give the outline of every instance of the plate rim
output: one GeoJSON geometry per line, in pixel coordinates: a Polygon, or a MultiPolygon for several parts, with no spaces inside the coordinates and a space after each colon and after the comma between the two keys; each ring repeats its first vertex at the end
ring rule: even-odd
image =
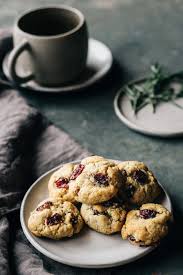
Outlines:
{"type": "MultiPolygon", "coordinates": [[[[28,196],[31,191],[39,181],[50,173],[51,173],[58,169],[64,164],[67,162],[64,162],[41,175],[29,188],[25,194],[22,201],[20,209],[20,220],[22,229],[26,237],[33,247],[43,254],[44,255],[51,259],[63,264],[66,264],[70,266],[84,268],[98,268],[96,269],[102,268],[106,268],[118,266],[127,264],[128,263],[133,262],[143,257],[148,254],[156,248],[156,246],[154,247],[149,247],[143,251],[139,254],[131,258],[125,260],[114,262],[115,261],[108,263],[110,264],[90,264],[72,263],[53,254],[44,248],[33,239],[25,224],[24,217],[25,206],[26,200],[28,196]]],[[[161,184],[158,180],[158,183],[161,187],[165,194],[167,199],[170,206],[170,210],[173,217],[173,209],[170,197],[166,190],[161,184]]],[[[119,162],[123,160],[110,159],[108,159],[112,161],[119,162]]],[[[76,161],[72,161],[69,163],[78,163],[82,160],[77,160],[76,161]]]]}
{"type": "Polygon", "coordinates": [[[166,133],[159,131],[147,130],[146,128],[139,126],[128,119],[126,117],[121,110],[119,106],[119,100],[125,95],[122,95],[123,91],[124,88],[129,85],[137,84],[146,80],[148,78],[146,77],[142,77],[128,82],[121,87],[115,95],[113,105],[115,113],[120,120],[129,128],[137,132],[150,136],[160,137],[165,138],[179,137],[183,135],[183,130],[181,131],[172,133],[171,131],[170,131],[166,133]]]}
{"type": "MultiPolygon", "coordinates": [[[[22,84],[21,83],[19,87],[31,91],[43,93],[52,93],[56,94],[60,93],[62,94],[70,92],[76,92],[84,89],[96,83],[107,74],[110,70],[112,66],[113,62],[113,57],[112,52],[108,46],[103,42],[97,39],[92,38],[88,38],[88,43],[97,43],[103,46],[108,51],[109,55],[109,62],[100,70],[95,73],[92,77],[85,81],[80,84],[76,84],[76,86],[74,83],[68,86],[54,87],[48,87],[40,86],[40,90],[36,85],[35,87],[27,83],[22,84]]],[[[7,52],[9,53],[6,53],[5,57],[3,58],[2,65],[3,72],[8,79],[10,81],[11,81],[9,77],[6,61],[11,51],[7,52]]]]}

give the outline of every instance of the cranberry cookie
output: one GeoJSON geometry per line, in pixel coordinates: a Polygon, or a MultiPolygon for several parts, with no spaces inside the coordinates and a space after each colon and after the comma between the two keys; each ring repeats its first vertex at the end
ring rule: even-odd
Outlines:
{"type": "Polygon", "coordinates": [[[155,198],[159,195],[161,190],[156,179],[153,174],[147,167],[143,162],[133,161],[126,161],[118,164],[118,168],[119,168],[123,176],[123,182],[122,187],[119,191],[119,196],[120,196],[126,201],[130,203],[138,205],[143,205],[141,204],[146,203],[153,202],[155,198]]]}
{"type": "Polygon", "coordinates": [[[97,204],[108,200],[115,196],[118,190],[118,185],[121,181],[121,174],[116,164],[102,157],[97,156],[94,156],[83,159],[73,172],[72,176],[70,178],[70,184],[69,182],[70,189],[75,195],[76,201],[87,204],[97,204]]]}
{"type": "Polygon", "coordinates": [[[96,231],[97,231],[104,234],[110,234],[121,231],[121,229],[125,221],[126,213],[124,206],[115,201],[111,200],[97,205],[90,205],[82,204],[81,209],[81,214],[85,222],[88,226],[96,231]]]}
{"type": "Polygon", "coordinates": [[[84,224],[83,220],[77,208],[70,202],[56,203],[50,200],[47,200],[40,203],[36,209],[31,213],[28,222],[28,227],[31,232],[36,236],[41,237],[45,237],[53,239],[60,239],[66,237],[71,237],[74,233],[79,233],[82,228],[84,224]]]}
{"type": "Polygon", "coordinates": [[[121,231],[123,240],[124,239],[128,239],[132,244],[142,246],[149,246],[157,244],[160,240],[162,238],[167,235],[168,231],[168,227],[167,222],[170,220],[171,216],[170,212],[165,208],[162,205],[150,203],[149,204],[145,204],[140,207],[140,210],[134,210],[130,211],[127,215],[126,221],[121,231]]]}
{"type": "Polygon", "coordinates": [[[61,168],[52,174],[52,176],[51,176],[48,184],[49,196],[52,200],[57,201],[61,201],[59,202],[66,201],[75,202],[75,194],[70,190],[69,185],[70,178],[73,172],[75,165],[71,163],[67,163],[69,164],[64,164],[61,168]]]}

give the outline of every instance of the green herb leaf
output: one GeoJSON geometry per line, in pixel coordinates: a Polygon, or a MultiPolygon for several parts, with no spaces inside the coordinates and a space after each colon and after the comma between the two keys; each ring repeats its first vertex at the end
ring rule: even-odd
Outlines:
{"type": "Polygon", "coordinates": [[[150,66],[151,72],[149,77],[141,84],[135,84],[126,86],[123,90],[124,94],[129,98],[130,102],[135,114],[150,103],[155,113],[157,105],[161,103],[170,101],[176,106],[183,109],[182,106],[174,101],[179,98],[183,98],[183,88],[178,92],[174,91],[176,90],[169,86],[173,81],[178,80],[179,84],[183,85],[183,71],[173,74],[169,74],[165,73],[162,67],[157,63],[150,66]]]}

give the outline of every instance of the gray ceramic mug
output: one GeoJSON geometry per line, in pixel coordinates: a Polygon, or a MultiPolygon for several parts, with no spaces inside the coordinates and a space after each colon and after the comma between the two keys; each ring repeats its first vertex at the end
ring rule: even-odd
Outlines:
{"type": "Polygon", "coordinates": [[[88,48],[88,37],[86,21],[82,13],[76,9],[71,7],[60,5],[62,6],[40,8],[28,12],[22,15],[16,22],[13,32],[13,37],[14,47],[8,58],[8,66],[11,79],[17,84],[24,83],[32,79],[41,85],[48,86],[58,86],[62,84],[76,79],[85,68],[88,48]],[[21,71],[27,72],[27,75],[23,76],[18,75],[17,66],[21,68],[21,71]]]}

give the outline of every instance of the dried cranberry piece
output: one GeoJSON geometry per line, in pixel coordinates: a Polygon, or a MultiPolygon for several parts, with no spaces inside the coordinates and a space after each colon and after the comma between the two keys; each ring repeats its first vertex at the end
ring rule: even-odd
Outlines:
{"type": "Polygon", "coordinates": [[[125,190],[125,192],[128,198],[131,198],[133,195],[136,189],[132,184],[131,184],[127,186],[125,190]]]}
{"type": "Polygon", "coordinates": [[[48,225],[52,225],[50,226],[55,225],[59,223],[63,222],[62,216],[60,214],[56,213],[52,216],[50,218],[49,216],[46,220],[46,224],[48,225]]]}
{"type": "Polygon", "coordinates": [[[70,178],[72,180],[74,180],[81,174],[85,167],[85,165],[81,164],[79,164],[73,172],[70,178]]]}
{"type": "Polygon", "coordinates": [[[99,173],[95,175],[94,176],[95,181],[97,181],[97,183],[104,185],[108,185],[108,177],[105,175],[101,173],[99,173]]]}
{"type": "Polygon", "coordinates": [[[146,172],[140,169],[138,170],[136,170],[133,174],[133,178],[141,184],[144,185],[147,181],[148,178],[146,172]]]}
{"type": "Polygon", "coordinates": [[[130,241],[135,241],[135,237],[133,235],[129,235],[128,238],[130,241]]]}
{"type": "Polygon", "coordinates": [[[51,205],[52,207],[53,203],[50,201],[48,201],[46,202],[40,206],[36,208],[36,211],[41,211],[45,209],[49,209],[51,205]]]}
{"type": "Polygon", "coordinates": [[[140,210],[140,217],[144,219],[148,219],[153,218],[156,216],[157,212],[153,210],[147,209],[142,209],[144,210],[140,210]]]}
{"type": "Polygon", "coordinates": [[[66,178],[59,178],[59,179],[55,181],[56,187],[59,188],[69,188],[68,184],[69,180],[66,178]]]}

